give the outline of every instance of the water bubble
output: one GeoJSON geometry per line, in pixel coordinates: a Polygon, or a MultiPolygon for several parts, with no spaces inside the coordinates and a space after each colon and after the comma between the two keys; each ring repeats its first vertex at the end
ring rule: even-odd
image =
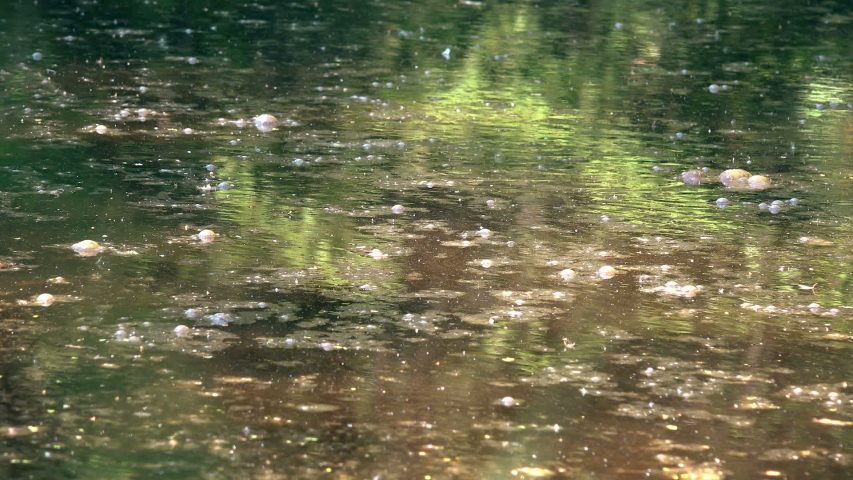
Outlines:
{"type": "Polygon", "coordinates": [[[836,108],[838,105],[838,103],[836,102],[830,102],[829,104],[830,108],[836,108]]]}
{"type": "Polygon", "coordinates": [[[817,110],[822,110],[824,109],[824,105],[822,104],[816,104],[815,107],[817,110]]]}
{"type": "Polygon", "coordinates": [[[692,285],[686,285],[682,287],[681,286],[680,293],[682,295],[691,298],[697,296],[698,292],[699,291],[697,287],[692,285]]]}
{"type": "Polygon", "coordinates": [[[119,341],[123,341],[123,340],[127,339],[128,334],[127,333],[124,329],[118,329],[114,334],[114,338],[119,341]]]}
{"type": "MultiPolygon", "coordinates": [[[[688,75],[688,70],[686,69],[682,69],[681,72],[682,75],[688,75]]],[[[712,93],[714,93],[713,91],[712,93]]]]}
{"type": "Polygon", "coordinates": [[[278,124],[277,118],[272,115],[268,114],[261,114],[253,119],[255,125],[258,130],[265,133],[273,130],[278,124]]]}
{"type": "Polygon", "coordinates": [[[617,273],[616,269],[611,266],[602,266],[598,271],[598,276],[604,279],[609,279],[614,277],[617,273]]]}
{"type": "Polygon", "coordinates": [[[704,23],[704,20],[701,18],[697,18],[696,21],[696,23],[700,25],[704,23]]]}
{"type": "Polygon", "coordinates": [[[444,58],[449,60],[451,56],[451,48],[446,48],[441,54],[444,58]]]}
{"type": "Polygon", "coordinates": [[[513,397],[507,396],[508,397],[503,397],[500,401],[501,405],[505,406],[506,407],[511,407],[515,405],[515,400],[513,397]]]}
{"type": "Polygon", "coordinates": [[[766,210],[769,208],[769,204],[765,203],[767,202],[763,202],[759,204],[758,207],[761,210],[766,210]]]}
{"type": "Polygon", "coordinates": [[[291,162],[296,166],[300,166],[304,165],[304,161],[301,159],[295,159],[291,162]]]}
{"type": "Polygon", "coordinates": [[[782,209],[782,207],[778,205],[771,205],[768,209],[769,212],[774,215],[780,213],[782,209]]]}
{"type": "Polygon", "coordinates": [[[486,228],[482,228],[476,232],[476,234],[483,238],[487,238],[490,237],[492,232],[488,229],[486,228]]]}
{"type": "Polygon", "coordinates": [[[191,128],[185,128],[183,131],[184,134],[189,135],[194,133],[193,129],[191,128]]]}
{"type": "Polygon", "coordinates": [[[108,132],[108,128],[106,126],[102,125],[97,125],[95,128],[95,132],[99,134],[105,134],[108,132]]]}
{"type": "Polygon", "coordinates": [[[719,93],[720,89],[719,85],[715,84],[711,84],[708,88],[710,93],[714,94],[719,93]]]}
{"type": "Polygon", "coordinates": [[[384,259],[388,257],[389,256],[380,250],[375,248],[368,253],[369,254],[367,255],[376,260],[384,259]]]}
{"type": "Polygon", "coordinates": [[[72,245],[71,248],[81,256],[91,256],[95,255],[103,250],[102,246],[96,242],[91,240],[83,240],[72,245]]]}
{"type": "Polygon", "coordinates": [[[32,59],[36,61],[39,61],[43,59],[43,54],[39,52],[36,52],[32,54],[32,59]]]}
{"type": "Polygon", "coordinates": [[[404,213],[404,208],[403,206],[398,204],[391,207],[391,212],[395,214],[400,214],[404,213]]]}
{"type": "Polygon", "coordinates": [[[488,269],[489,268],[493,265],[493,262],[491,260],[487,259],[483,259],[481,262],[481,266],[484,268],[488,269]]]}
{"type": "Polygon", "coordinates": [[[187,60],[187,62],[191,65],[195,65],[199,63],[199,60],[195,57],[189,57],[187,60]]]}
{"type": "Polygon", "coordinates": [[[183,337],[189,334],[190,330],[189,326],[183,325],[177,325],[179,326],[175,327],[173,331],[176,336],[183,337]]]}
{"type": "Polygon", "coordinates": [[[576,275],[575,271],[569,268],[568,268],[559,272],[560,278],[565,281],[568,281],[573,279],[576,275]]]}
{"type": "Polygon", "coordinates": [[[201,242],[205,243],[209,243],[213,241],[216,237],[216,233],[209,229],[205,229],[198,233],[198,237],[201,242]]]}
{"type": "Polygon", "coordinates": [[[711,181],[707,174],[703,171],[698,169],[691,169],[686,171],[681,174],[683,182],[690,185],[697,185],[711,181]]]}
{"type": "Polygon", "coordinates": [[[785,202],[781,200],[775,200],[771,202],[771,206],[783,207],[785,204],[785,202]]]}
{"type": "Polygon", "coordinates": [[[816,58],[818,58],[818,60],[822,62],[826,60],[826,57],[824,55],[820,55],[816,58]]]}
{"type": "Polygon", "coordinates": [[[231,316],[225,313],[218,312],[214,314],[207,317],[214,325],[221,326],[228,326],[228,325],[232,319],[231,316]]]}
{"type": "Polygon", "coordinates": [[[204,167],[210,172],[213,172],[216,168],[217,167],[213,164],[208,164],[204,167]]]}
{"type": "Polygon", "coordinates": [[[748,172],[742,169],[729,169],[722,172],[719,177],[721,183],[728,187],[741,187],[746,186],[748,180],[752,175],[748,172]]]}
{"type": "Polygon", "coordinates": [[[234,184],[233,184],[226,182],[222,182],[217,185],[217,189],[220,190],[225,191],[234,188],[234,184]]]}
{"type": "Polygon", "coordinates": [[[55,297],[48,293],[44,293],[35,298],[35,303],[41,306],[45,306],[46,307],[52,305],[55,301],[55,297]]]}
{"type": "Polygon", "coordinates": [[[490,208],[494,208],[496,205],[496,201],[491,199],[486,201],[486,205],[490,208]]]}
{"type": "Polygon", "coordinates": [[[747,178],[747,183],[750,189],[759,190],[768,188],[771,184],[770,180],[768,177],[761,175],[754,175],[747,178]]]}
{"type": "Polygon", "coordinates": [[[685,135],[681,132],[677,132],[675,135],[677,139],[682,139],[684,136],[685,135]]]}
{"type": "Polygon", "coordinates": [[[621,30],[624,28],[624,24],[620,23],[622,22],[618,22],[614,24],[614,28],[617,30],[621,30]]]}
{"type": "Polygon", "coordinates": [[[184,316],[189,319],[196,318],[201,314],[200,310],[195,308],[190,308],[184,311],[184,316]]]}
{"type": "Polygon", "coordinates": [[[149,89],[145,86],[140,86],[139,89],[140,93],[146,93],[148,90],[149,89]]]}
{"type": "Polygon", "coordinates": [[[787,201],[790,205],[794,206],[798,205],[799,201],[797,198],[792,198],[787,201]]]}
{"type": "Polygon", "coordinates": [[[717,199],[715,203],[716,203],[718,207],[725,207],[729,205],[729,201],[726,197],[721,197],[717,199]]]}

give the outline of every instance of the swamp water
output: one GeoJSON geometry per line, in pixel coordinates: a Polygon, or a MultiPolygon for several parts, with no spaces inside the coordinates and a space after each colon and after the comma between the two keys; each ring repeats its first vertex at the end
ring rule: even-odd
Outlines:
{"type": "Polygon", "coordinates": [[[759,1],[427,2],[107,1],[13,0],[0,12],[0,133],[0,477],[48,479],[220,479],[789,478],[853,478],[853,297],[851,293],[853,154],[853,8],[842,2],[759,1]],[[732,181],[729,169],[742,169],[765,179],[732,181]]]}

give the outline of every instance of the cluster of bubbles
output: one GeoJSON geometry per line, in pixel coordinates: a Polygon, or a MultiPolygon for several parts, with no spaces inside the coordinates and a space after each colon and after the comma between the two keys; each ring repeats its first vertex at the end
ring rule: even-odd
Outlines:
{"type": "MultiPolygon", "coordinates": [[[[606,265],[599,268],[596,273],[597,276],[602,279],[610,279],[615,277],[618,273],[617,268],[607,265],[606,265]]],[[[577,274],[574,269],[569,268],[561,270],[558,274],[559,278],[564,281],[570,281],[576,278],[577,274]]]]}
{"type": "MultiPolygon", "coordinates": [[[[799,204],[799,200],[796,198],[792,198],[787,200],[774,200],[768,204],[769,203],[763,202],[758,204],[758,208],[763,211],[767,211],[772,214],[777,214],[783,211],[786,206],[795,206],[799,204]]],[[[720,197],[714,203],[720,208],[725,208],[731,204],[730,200],[724,197],[720,197]]]]}
{"type": "MultiPolygon", "coordinates": [[[[749,302],[744,302],[740,304],[740,308],[758,313],[771,314],[805,313],[796,309],[780,308],[773,305],[762,305],[749,302]]],[[[829,318],[837,316],[840,312],[838,308],[825,308],[816,303],[812,303],[805,307],[812,314],[829,318]]]]}
{"type": "Polygon", "coordinates": [[[754,175],[747,171],[742,169],[729,169],[722,172],[717,176],[709,175],[710,170],[706,167],[701,169],[691,169],[686,171],[681,174],[681,179],[685,184],[694,185],[698,185],[712,182],[717,180],[725,186],[732,189],[741,189],[762,190],[771,187],[771,180],[766,175],[754,175]]]}
{"type": "Polygon", "coordinates": [[[702,287],[693,285],[680,285],[674,281],[670,281],[661,286],[655,287],[652,291],[659,293],[690,298],[697,296],[702,287]]]}

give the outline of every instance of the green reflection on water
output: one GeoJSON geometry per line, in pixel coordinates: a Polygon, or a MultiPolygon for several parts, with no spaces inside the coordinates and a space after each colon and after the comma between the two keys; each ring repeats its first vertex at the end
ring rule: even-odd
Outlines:
{"type": "Polygon", "coordinates": [[[7,11],[0,32],[10,46],[0,66],[6,95],[0,98],[3,165],[0,175],[0,281],[3,339],[0,343],[3,474],[36,478],[317,478],[516,478],[755,477],[771,471],[840,479],[849,470],[849,380],[851,229],[849,149],[849,6],[829,2],[817,9],[794,2],[486,2],[242,4],[222,0],[78,6],[48,1],[7,11]],[[727,168],[744,168],[773,180],[768,190],[725,189],[717,181],[686,186],[680,173],[704,166],[712,177],[727,168]],[[105,250],[91,257],[76,256],[69,245],[83,239],[102,241],[105,250]],[[272,132],[259,133],[250,120],[263,112],[280,119],[272,132]],[[57,297],[49,308],[32,304],[44,291],[57,297]],[[758,206],[788,199],[776,215],[758,206]],[[207,227],[218,233],[211,243],[196,236],[207,227]],[[602,266],[616,267],[615,279],[599,278],[602,266]],[[173,332],[180,323],[191,328],[183,338],[173,332]]]}

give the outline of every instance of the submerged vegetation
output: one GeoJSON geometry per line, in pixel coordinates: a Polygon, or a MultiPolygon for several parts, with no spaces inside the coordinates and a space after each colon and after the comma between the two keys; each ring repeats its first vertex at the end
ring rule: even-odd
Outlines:
{"type": "Polygon", "coordinates": [[[169,0],[102,3],[16,2],[0,16],[0,40],[4,41],[0,191],[0,432],[0,474],[5,478],[402,478],[845,478],[851,475],[851,292],[850,124],[853,119],[850,43],[853,9],[841,2],[602,1],[590,2],[253,2],[169,0]]]}

